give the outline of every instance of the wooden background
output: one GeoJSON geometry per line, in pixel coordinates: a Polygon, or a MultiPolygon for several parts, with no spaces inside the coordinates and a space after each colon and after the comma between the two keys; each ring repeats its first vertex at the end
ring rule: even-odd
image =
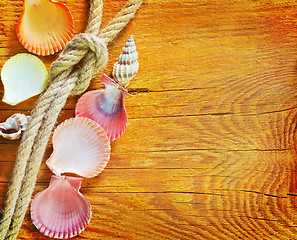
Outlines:
{"type": "MultiPolygon", "coordinates": [[[[129,118],[127,130],[121,138],[112,143],[112,155],[107,168],[98,177],[84,180],[81,191],[92,203],[93,217],[87,229],[76,239],[297,239],[297,163],[296,145],[297,89],[297,1],[273,0],[146,0],[135,18],[109,47],[109,61],[104,73],[110,74],[123,46],[130,34],[134,35],[139,55],[140,69],[129,87],[130,94],[125,98],[129,118]]],[[[22,11],[22,0],[0,0],[0,69],[8,58],[20,52],[26,52],[17,39],[15,31],[15,25],[22,11]]],[[[0,203],[3,203],[19,142],[0,139],[0,203]]],[[[87,23],[88,0],[62,0],[70,9],[75,20],[75,33],[82,32],[87,23]]],[[[13,107],[0,102],[0,121],[4,121],[7,117],[16,112],[30,113],[36,101],[36,97],[13,107]]],[[[126,0],[104,0],[103,26],[109,21],[124,4],[126,0]]],[[[27,214],[18,239],[47,239],[33,226],[27,214]]],[[[35,193],[48,187],[51,173],[43,163],[40,171],[35,193]]],[[[69,99],[60,117],[59,122],[74,116],[74,109],[78,96],[69,99]]],[[[89,89],[102,88],[99,73],[94,79],[89,89]]],[[[42,58],[48,68],[57,55],[42,58]]],[[[52,149],[50,143],[44,160],[50,155],[52,149]]],[[[0,89],[2,97],[3,88],[1,84],[0,89]]]]}

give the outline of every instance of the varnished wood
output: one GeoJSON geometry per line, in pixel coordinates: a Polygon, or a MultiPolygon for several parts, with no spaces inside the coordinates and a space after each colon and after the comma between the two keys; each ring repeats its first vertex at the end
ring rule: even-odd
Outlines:
{"type": "MultiPolygon", "coordinates": [[[[132,21],[109,47],[109,61],[104,73],[110,74],[114,63],[118,58],[122,47],[130,34],[134,35],[139,55],[140,70],[129,86],[126,102],[129,120],[127,130],[121,138],[112,143],[112,154],[108,166],[98,177],[84,180],[81,191],[92,203],[93,217],[87,229],[74,239],[293,239],[297,239],[297,193],[296,166],[297,62],[296,1],[268,0],[260,1],[244,0],[240,1],[208,0],[146,0],[132,21]]],[[[15,32],[15,25],[22,10],[22,0],[2,0],[0,4],[0,67],[10,57],[19,52],[26,52],[17,39],[15,32]]],[[[19,141],[0,140],[0,202],[3,203],[19,141]]],[[[86,25],[88,1],[63,1],[70,8],[75,20],[75,33],[81,32],[86,25]]],[[[16,112],[30,113],[37,99],[35,97],[13,107],[0,102],[0,121],[4,121],[7,117],[16,112]]],[[[28,212],[19,235],[19,239],[46,239],[33,225],[28,212]]],[[[124,6],[125,0],[117,1],[108,0],[104,2],[103,26],[124,6]]],[[[51,173],[43,162],[38,178],[35,194],[48,186],[51,173]]],[[[59,122],[74,116],[74,109],[78,96],[69,99],[59,118],[59,122]]],[[[99,73],[93,80],[89,89],[102,88],[99,73]]],[[[41,57],[48,68],[57,56],[41,57]]],[[[53,146],[49,143],[44,159],[50,155],[53,146]]],[[[0,91],[2,97],[3,88],[1,84],[0,91]]]]}

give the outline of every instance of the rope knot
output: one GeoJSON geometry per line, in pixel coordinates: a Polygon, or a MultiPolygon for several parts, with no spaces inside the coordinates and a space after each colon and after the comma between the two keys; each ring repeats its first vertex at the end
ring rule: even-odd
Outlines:
{"type": "Polygon", "coordinates": [[[68,78],[75,78],[75,86],[72,90],[71,95],[78,95],[84,92],[88,87],[90,83],[92,76],[103,69],[106,65],[108,58],[108,52],[106,43],[101,39],[89,33],[81,33],[76,35],[72,40],[68,42],[65,48],[56,61],[52,65],[50,69],[50,80],[63,81],[68,78]]]}
{"type": "Polygon", "coordinates": [[[81,94],[88,86],[93,74],[103,69],[107,62],[108,53],[106,45],[112,41],[134,16],[141,4],[143,0],[128,0],[126,4],[120,12],[99,33],[99,29],[101,22],[103,0],[90,0],[90,9],[89,22],[86,31],[89,34],[80,34],[74,37],[68,44],[57,60],[52,64],[49,72],[50,76],[50,83],[45,93],[41,95],[33,112],[32,117],[27,130],[23,136],[19,147],[16,162],[11,175],[11,179],[6,198],[2,216],[0,216],[0,240],[9,239],[11,240],[16,239],[22,222],[31,199],[38,173],[39,168],[42,161],[47,144],[60,112],[65,105],[69,95],[81,94]]]}

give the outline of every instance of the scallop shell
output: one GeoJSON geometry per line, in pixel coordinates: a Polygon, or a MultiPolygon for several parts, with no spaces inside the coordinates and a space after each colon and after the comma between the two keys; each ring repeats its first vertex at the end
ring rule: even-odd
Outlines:
{"type": "Polygon", "coordinates": [[[79,191],[82,180],[82,178],[71,177],[61,176],[63,177],[52,176],[51,181],[48,188],[36,195],[32,201],[31,208],[31,218],[33,223],[39,231],[48,237],[54,238],[65,239],[76,236],[86,228],[91,218],[91,207],[89,202],[79,191]]]}
{"type": "Polygon", "coordinates": [[[118,138],[122,135],[126,128],[127,124],[127,115],[124,103],[125,98],[127,91],[117,84],[114,80],[103,74],[101,78],[101,82],[105,84],[105,89],[101,90],[90,91],[82,95],[80,99],[78,100],[75,111],[76,116],[81,117],[86,117],[91,119],[97,122],[105,131],[110,141],[112,141],[118,138]]]}
{"type": "Polygon", "coordinates": [[[5,138],[7,139],[14,140],[20,138],[22,132],[26,130],[28,124],[31,117],[29,116],[24,115],[24,114],[23,114],[18,113],[14,114],[5,121],[6,122],[0,123],[0,135],[5,138]]]}
{"type": "Polygon", "coordinates": [[[50,55],[61,50],[72,37],[74,31],[73,18],[68,8],[64,4],[51,0],[24,0],[24,9],[16,28],[17,35],[21,43],[28,51],[38,55],[50,55]]]}
{"type": "Polygon", "coordinates": [[[93,177],[101,173],[107,164],[110,157],[110,144],[105,132],[99,124],[87,118],[78,117],[69,119],[58,126],[54,132],[52,140],[54,149],[52,154],[46,163],[53,173],[59,176],[63,173],[69,172],[74,173],[87,178],[93,177]]]}
{"type": "Polygon", "coordinates": [[[7,60],[4,65],[1,72],[1,76],[2,82],[4,86],[4,95],[2,101],[6,103],[11,105],[15,105],[31,97],[41,93],[46,87],[48,83],[48,73],[46,67],[41,60],[37,57],[33,55],[25,53],[21,53],[14,56],[7,60]]]}
{"type": "Polygon", "coordinates": [[[122,52],[117,63],[114,64],[113,71],[113,76],[116,81],[117,82],[122,86],[126,88],[129,84],[131,79],[135,76],[138,70],[139,66],[139,64],[137,60],[138,56],[138,53],[136,52],[136,48],[134,40],[132,35],[131,35],[126,43],[125,47],[123,47],[122,52]]]}

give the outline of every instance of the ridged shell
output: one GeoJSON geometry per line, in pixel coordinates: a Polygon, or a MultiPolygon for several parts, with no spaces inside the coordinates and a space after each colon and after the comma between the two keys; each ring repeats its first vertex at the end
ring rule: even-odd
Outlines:
{"type": "Polygon", "coordinates": [[[139,66],[139,64],[137,60],[138,56],[138,53],[136,52],[136,48],[134,40],[132,35],[131,35],[122,50],[122,54],[120,55],[119,60],[118,62],[114,64],[113,71],[112,75],[116,81],[117,82],[122,86],[126,88],[129,84],[131,79],[135,76],[138,70],[139,66]]]}
{"type": "Polygon", "coordinates": [[[6,61],[1,71],[1,79],[4,86],[4,95],[2,101],[6,103],[11,105],[15,105],[42,92],[46,87],[48,83],[48,73],[46,67],[41,60],[37,57],[31,54],[24,53],[20,53],[12,57],[6,61]]]}
{"type": "Polygon", "coordinates": [[[76,236],[86,228],[91,218],[91,207],[89,202],[79,191],[82,180],[82,178],[71,177],[61,176],[63,177],[52,176],[51,181],[48,188],[36,195],[32,201],[31,208],[31,218],[33,223],[39,231],[48,237],[54,238],[65,239],[76,236]]]}
{"type": "Polygon", "coordinates": [[[50,55],[63,49],[67,42],[72,38],[74,30],[72,15],[69,10],[64,4],[51,0],[24,0],[24,8],[23,13],[19,19],[16,29],[17,35],[23,46],[29,51],[38,55],[50,55]]]}
{"type": "Polygon", "coordinates": [[[47,165],[53,173],[59,176],[63,173],[74,173],[87,178],[94,177],[103,171],[109,160],[110,156],[110,144],[105,132],[99,124],[88,118],[77,117],[66,120],[55,129],[52,140],[53,144],[53,152],[50,157],[46,162],[47,165]]]}
{"type": "Polygon", "coordinates": [[[82,95],[80,99],[78,100],[75,111],[76,116],[81,117],[86,117],[91,119],[97,122],[105,131],[110,141],[113,141],[121,136],[125,130],[127,125],[127,115],[124,103],[125,98],[126,94],[126,90],[117,84],[114,80],[103,74],[101,78],[101,82],[105,84],[105,89],[101,90],[90,91],[82,95]]]}
{"type": "Polygon", "coordinates": [[[0,135],[5,138],[7,139],[14,140],[20,138],[22,131],[25,131],[31,117],[29,116],[23,115],[25,114],[16,113],[9,117],[5,122],[1,123],[0,124],[0,135]]]}

